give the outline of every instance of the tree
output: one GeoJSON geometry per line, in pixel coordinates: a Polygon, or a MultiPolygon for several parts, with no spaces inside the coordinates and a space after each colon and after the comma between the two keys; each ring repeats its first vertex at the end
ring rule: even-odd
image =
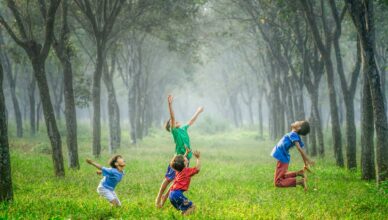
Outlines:
{"type": "Polygon", "coordinates": [[[359,77],[361,57],[360,53],[359,44],[358,40],[356,44],[357,50],[357,55],[355,67],[351,75],[350,80],[350,85],[347,81],[344,71],[341,52],[339,40],[342,32],[342,21],[344,17],[346,10],[346,4],[339,15],[336,4],[334,0],[330,0],[329,4],[335,23],[335,29],[333,35],[333,41],[334,49],[336,60],[337,72],[339,76],[341,85],[342,92],[346,110],[345,112],[346,116],[346,163],[348,169],[357,169],[356,150],[356,128],[354,114],[354,97],[356,92],[357,82],[359,77]]]}
{"type": "Polygon", "coordinates": [[[45,31],[37,31],[33,33],[34,28],[31,23],[26,21],[32,18],[28,16],[24,17],[14,0],[7,0],[7,5],[16,20],[17,33],[12,27],[4,18],[2,14],[0,14],[0,22],[17,45],[24,49],[28,56],[33,68],[35,78],[39,89],[48,136],[50,140],[52,148],[52,154],[55,174],[58,176],[64,176],[65,172],[63,162],[61,138],[58,129],[50,97],[50,93],[45,72],[45,62],[50,50],[54,35],[53,33],[54,29],[55,15],[61,0],[51,0],[48,8],[44,1],[39,1],[39,7],[45,25],[43,27],[45,31]],[[39,42],[36,36],[40,36],[43,40],[43,44],[39,42]]]}
{"type": "Polygon", "coordinates": [[[333,145],[334,153],[336,160],[336,164],[341,167],[345,166],[344,165],[342,150],[341,132],[338,114],[338,110],[336,93],[334,83],[334,73],[333,66],[330,54],[332,42],[332,34],[328,27],[325,9],[324,2],[325,1],[321,0],[321,15],[324,33],[325,43],[320,34],[317,23],[316,17],[313,13],[313,6],[312,1],[308,0],[300,0],[302,10],[304,13],[306,21],[309,26],[313,36],[314,41],[322,57],[326,71],[328,91],[329,93],[330,109],[331,125],[332,129],[333,145]]]}
{"type": "Polygon", "coordinates": [[[0,201],[9,201],[13,199],[12,179],[11,176],[11,167],[9,149],[8,138],[7,121],[5,101],[3,90],[3,67],[0,61],[0,201]]]}
{"type": "MultiPolygon", "coordinates": [[[[101,79],[103,71],[103,66],[106,61],[106,56],[109,40],[111,40],[113,27],[117,17],[123,7],[124,0],[100,0],[97,4],[93,4],[88,0],[76,0],[75,2],[89,23],[83,27],[94,37],[97,53],[95,65],[95,71],[93,77],[92,95],[93,109],[93,142],[92,146],[93,150],[93,154],[95,157],[99,157],[101,152],[101,112],[100,105],[101,99],[101,79]]],[[[80,18],[78,22],[82,22],[80,18]]]]}
{"type": "Polygon", "coordinates": [[[63,74],[63,81],[65,108],[66,127],[67,133],[67,144],[69,160],[69,167],[75,169],[79,169],[78,149],[77,138],[77,120],[76,113],[74,92],[73,83],[73,70],[71,60],[72,56],[72,52],[71,43],[69,39],[70,32],[68,24],[68,0],[62,0],[61,29],[59,38],[54,37],[54,43],[53,47],[58,58],[62,66],[63,74]]]}
{"type": "Polygon", "coordinates": [[[8,56],[5,52],[5,43],[1,31],[0,34],[0,48],[3,48],[0,52],[0,62],[4,62],[5,72],[6,72],[10,88],[13,106],[15,117],[17,129],[17,137],[23,137],[23,125],[21,112],[18,99],[16,95],[16,83],[18,72],[16,69],[16,64],[14,64],[15,68],[13,72],[13,70],[11,62],[8,56]]]}
{"type": "Polygon", "coordinates": [[[375,59],[375,37],[374,20],[373,1],[369,0],[345,0],[349,7],[349,11],[361,42],[363,71],[367,78],[371,95],[376,133],[377,138],[376,149],[377,182],[379,183],[388,179],[388,124],[384,101],[384,97],[381,86],[379,70],[375,59]]]}

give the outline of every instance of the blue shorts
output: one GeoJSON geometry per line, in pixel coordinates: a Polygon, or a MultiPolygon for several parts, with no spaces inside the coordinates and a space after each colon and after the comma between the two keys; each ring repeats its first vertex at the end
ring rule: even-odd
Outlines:
{"type": "Polygon", "coordinates": [[[166,172],[165,177],[165,178],[170,181],[173,181],[175,179],[176,171],[170,167],[170,166],[169,164],[166,172]]]}
{"type": "Polygon", "coordinates": [[[172,190],[169,195],[169,199],[171,203],[176,209],[184,212],[185,211],[190,208],[193,204],[189,199],[185,197],[182,190],[172,190]]]}
{"type": "Polygon", "coordinates": [[[165,178],[170,181],[173,181],[175,179],[176,171],[170,167],[170,164],[167,169],[167,171],[165,175],[165,178]]]}

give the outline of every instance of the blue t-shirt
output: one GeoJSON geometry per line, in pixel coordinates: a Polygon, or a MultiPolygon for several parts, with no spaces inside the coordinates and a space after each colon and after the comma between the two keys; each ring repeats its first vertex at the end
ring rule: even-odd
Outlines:
{"type": "Polygon", "coordinates": [[[290,162],[290,158],[289,149],[295,146],[295,142],[299,142],[300,145],[303,149],[304,145],[299,135],[295,132],[289,132],[291,133],[287,133],[276,145],[273,149],[271,155],[271,156],[280,161],[283,163],[288,163],[290,162]]]}
{"type": "Polygon", "coordinates": [[[114,191],[114,190],[116,186],[121,180],[124,174],[116,169],[117,168],[110,168],[102,167],[102,175],[104,176],[100,183],[102,186],[110,190],[114,191]]]}

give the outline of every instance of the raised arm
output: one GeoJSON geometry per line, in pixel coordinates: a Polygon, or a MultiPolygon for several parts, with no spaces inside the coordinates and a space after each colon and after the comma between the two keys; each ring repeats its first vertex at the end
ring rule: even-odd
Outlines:
{"type": "Polygon", "coordinates": [[[193,116],[188,122],[187,124],[189,124],[191,126],[196,120],[199,114],[202,113],[204,108],[203,107],[199,107],[193,116]]]}
{"type": "Polygon", "coordinates": [[[300,142],[295,142],[295,144],[297,148],[301,155],[305,165],[305,167],[308,167],[310,165],[314,165],[314,162],[309,159],[305,152],[301,147],[299,143],[300,142]]]}
{"type": "Polygon", "coordinates": [[[200,152],[199,151],[195,151],[193,154],[196,158],[197,159],[196,162],[196,166],[195,166],[198,171],[201,169],[200,154],[200,152]]]}
{"type": "Polygon", "coordinates": [[[86,162],[91,165],[95,167],[100,170],[102,169],[102,166],[95,162],[90,159],[86,159],[86,162]]]}
{"type": "Polygon", "coordinates": [[[172,107],[173,96],[171,95],[169,95],[168,98],[168,105],[170,116],[170,125],[171,129],[175,127],[175,118],[174,113],[172,107]]]}

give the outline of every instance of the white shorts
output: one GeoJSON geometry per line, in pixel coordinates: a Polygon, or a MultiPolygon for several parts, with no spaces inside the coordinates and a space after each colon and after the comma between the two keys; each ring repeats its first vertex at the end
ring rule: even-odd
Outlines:
{"type": "Polygon", "coordinates": [[[121,203],[116,194],[114,191],[108,189],[101,185],[99,185],[97,189],[98,194],[103,197],[107,199],[109,202],[113,202],[111,201],[116,200],[118,204],[118,206],[121,206],[121,203]]]}

